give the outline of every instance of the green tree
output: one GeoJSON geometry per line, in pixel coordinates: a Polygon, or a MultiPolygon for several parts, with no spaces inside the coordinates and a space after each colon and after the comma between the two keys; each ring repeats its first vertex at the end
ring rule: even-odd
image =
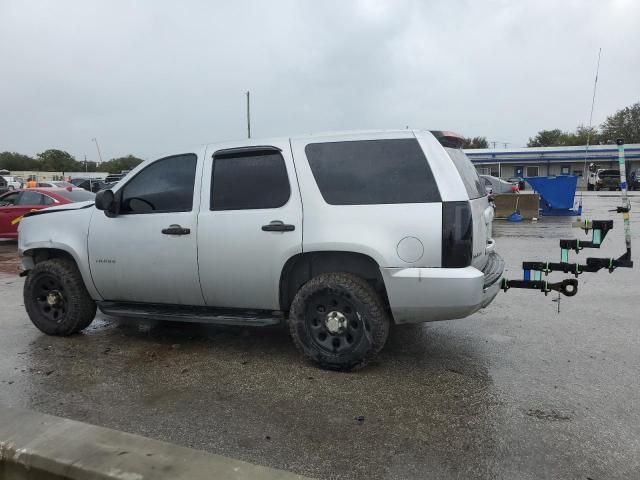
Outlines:
{"type": "Polygon", "coordinates": [[[13,152],[9,152],[5,151],[0,153],[0,169],[5,169],[11,171],[21,171],[36,170],[39,166],[39,162],[35,159],[26,155],[13,152]]]}
{"type": "Polygon", "coordinates": [[[138,165],[144,161],[139,158],[132,155],[126,155],[128,156],[111,159],[108,161],[104,162],[99,165],[99,170],[104,171],[111,173],[119,173],[124,170],[130,170],[138,165]]]}
{"type": "Polygon", "coordinates": [[[588,142],[590,145],[599,144],[601,136],[596,127],[590,127],[582,125],[579,125],[576,129],[575,133],[571,133],[567,135],[566,145],[574,145],[579,146],[586,145],[588,142]]]}
{"type": "Polygon", "coordinates": [[[465,136],[463,147],[461,148],[468,149],[472,149],[489,148],[489,144],[486,137],[480,137],[466,138],[465,136]]]}
{"type": "Polygon", "coordinates": [[[564,145],[566,140],[566,133],[559,129],[554,129],[552,130],[542,130],[537,133],[535,137],[529,139],[527,146],[530,147],[540,147],[555,146],[564,145]]]}
{"type": "Polygon", "coordinates": [[[76,161],[74,157],[65,151],[54,149],[50,149],[36,155],[40,161],[40,170],[45,171],[59,171],[64,172],[77,171],[81,171],[83,166],[81,163],[76,161]]]}
{"type": "Polygon", "coordinates": [[[601,125],[601,134],[603,141],[613,143],[618,138],[623,138],[626,143],[640,143],[640,101],[630,106],[623,108],[607,118],[605,122],[601,125]]]}

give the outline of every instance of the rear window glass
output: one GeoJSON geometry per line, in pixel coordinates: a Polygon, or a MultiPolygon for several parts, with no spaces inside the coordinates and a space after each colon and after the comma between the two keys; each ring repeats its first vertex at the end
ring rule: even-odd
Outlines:
{"type": "Polygon", "coordinates": [[[76,190],[61,192],[59,194],[64,197],[73,202],[78,202],[91,200],[95,200],[95,194],[85,190],[80,189],[76,190]]]}
{"type": "Polygon", "coordinates": [[[441,198],[428,162],[416,139],[391,139],[318,143],[308,144],[305,150],[312,172],[324,199],[328,204],[336,205],[391,204],[440,202],[441,198]]]}
{"type": "Polygon", "coordinates": [[[462,150],[451,148],[445,148],[457,169],[464,184],[468,195],[470,199],[480,198],[487,195],[486,189],[481,180],[476,169],[470,160],[462,150]]]}

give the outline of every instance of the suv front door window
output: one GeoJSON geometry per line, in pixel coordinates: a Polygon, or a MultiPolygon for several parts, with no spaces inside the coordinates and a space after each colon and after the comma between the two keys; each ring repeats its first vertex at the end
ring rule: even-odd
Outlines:
{"type": "Polygon", "coordinates": [[[196,231],[196,219],[200,196],[194,188],[199,167],[197,154],[185,154],[160,159],[151,163],[115,192],[120,207],[115,216],[109,217],[99,210],[94,213],[89,232],[89,252],[92,275],[97,289],[105,300],[174,304],[201,305],[203,301],[198,278],[196,231]]]}

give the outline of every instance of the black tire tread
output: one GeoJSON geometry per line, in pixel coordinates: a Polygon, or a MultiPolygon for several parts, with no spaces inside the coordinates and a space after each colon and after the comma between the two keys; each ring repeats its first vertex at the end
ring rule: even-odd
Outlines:
{"type": "Polygon", "coordinates": [[[96,304],[87,291],[80,273],[73,261],[62,258],[54,258],[37,263],[27,276],[23,291],[24,304],[30,319],[38,329],[49,335],[68,336],[83,330],[91,324],[96,314],[96,304]],[[56,276],[64,283],[67,303],[69,307],[64,321],[54,325],[48,320],[40,318],[40,314],[35,305],[35,301],[33,297],[32,288],[37,278],[40,273],[46,273],[56,276]]]}
{"type": "Polygon", "coordinates": [[[325,369],[346,371],[359,369],[365,366],[381,351],[385,344],[389,333],[390,320],[380,295],[363,279],[351,273],[334,272],[319,275],[311,279],[300,288],[292,303],[289,314],[289,327],[292,338],[296,347],[307,359],[325,369]],[[304,339],[300,337],[299,323],[304,322],[305,302],[315,291],[328,287],[338,287],[346,290],[357,299],[367,311],[367,319],[370,325],[370,346],[365,355],[359,358],[337,360],[326,355],[305,345],[304,339]]]}

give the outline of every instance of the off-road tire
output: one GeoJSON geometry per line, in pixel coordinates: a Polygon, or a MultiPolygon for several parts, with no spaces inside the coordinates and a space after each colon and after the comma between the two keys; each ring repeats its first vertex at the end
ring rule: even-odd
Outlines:
{"type": "Polygon", "coordinates": [[[90,325],[96,314],[96,304],[91,298],[87,291],[81,276],[74,262],[67,259],[56,258],[37,263],[26,278],[23,291],[24,304],[32,323],[43,332],[49,335],[66,336],[79,332],[90,325]],[[43,311],[48,307],[43,298],[43,293],[47,290],[41,284],[56,284],[63,299],[63,310],[54,321],[51,314],[43,311]]]}
{"type": "Polygon", "coordinates": [[[322,368],[346,371],[362,368],[376,356],[384,346],[388,336],[390,325],[390,320],[380,296],[366,281],[355,275],[347,273],[326,273],[313,278],[301,287],[293,300],[289,314],[289,327],[294,344],[305,357],[322,368]],[[326,319],[332,311],[338,311],[347,324],[343,333],[334,335],[327,330],[326,319]],[[324,328],[330,343],[339,340],[342,350],[338,351],[334,345],[320,345],[318,338],[322,333],[317,332],[324,328]],[[328,306],[329,312],[319,309],[322,298],[337,299],[328,301],[334,306],[328,306]],[[319,327],[313,327],[313,323],[319,323],[319,327]],[[352,343],[347,342],[350,335],[352,343]],[[334,347],[333,351],[327,350],[334,347]]]}

